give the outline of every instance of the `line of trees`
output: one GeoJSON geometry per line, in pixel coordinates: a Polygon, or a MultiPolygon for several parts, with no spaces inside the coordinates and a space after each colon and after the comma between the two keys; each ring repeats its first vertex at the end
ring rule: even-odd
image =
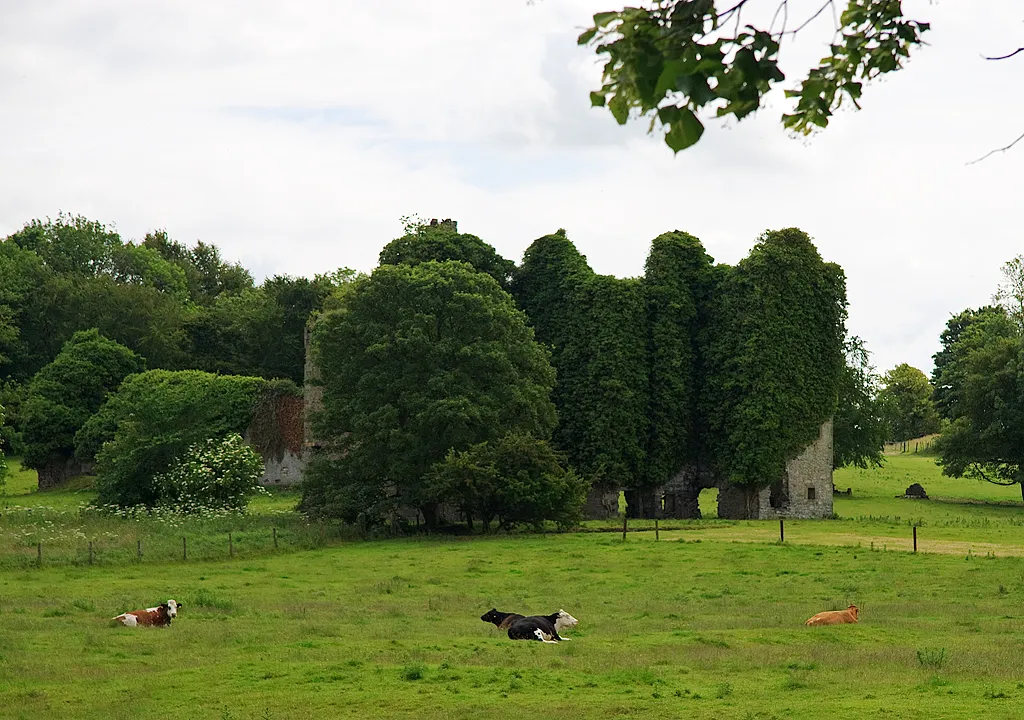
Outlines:
{"type": "MultiPolygon", "coordinates": [[[[246,422],[220,415],[204,424],[204,408],[218,405],[202,387],[186,395],[188,409],[169,407],[173,387],[196,386],[196,371],[242,378],[250,386],[277,380],[301,384],[304,366],[303,332],[310,314],[323,306],[355,274],[345,269],[308,279],[276,275],[257,285],[244,266],[224,260],[218,247],[200,241],[190,247],[157,230],[136,242],[124,241],[112,227],[80,216],[61,214],[56,219],[34,220],[0,242],[0,449],[0,456],[15,454],[39,473],[40,487],[49,487],[98,464],[103,500],[123,504],[164,501],[152,484],[161,472],[180,483],[198,468],[174,463],[192,444],[209,458],[214,449],[223,456],[213,465],[238,478],[238,468],[246,469],[244,486],[252,490],[252,458],[241,457],[226,435],[244,431],[254,409],[246,405],[246,422]],[[179,423],[178,428],[159,436],[159,459],[129,474],[125,492],[107,492],[117,463],[100,452],[119,430],[119,420],[110,418],[110,402],[127,376],[136,379],[128,388],[138,388],[146,368],[179,378],[148,397],[122,429],[148,433],[140,418],[179,423]],[[219,444],[206,446],[211,437],[219,444]]],[[[208,499],[239,495],[216,491],[208,499]]]]}
{"type": "Polygon", "coordinates": [[[881,444],[871,408],[879,393],[863,342],[845,338],[845,280],[839,267],[822,261],[809,237],[795,228],[763,234],[749,256],[735,266],[715,264],[698,239],[679,231],[654,239],[642,279],[621,279],[595,274],[562,230],[534,241],[518,267],[478,237],[458,232],[453,223],[407,225],[407,233],[383,248],[378,269],[367,277],[345,270],[308,279],[276,276],[256,286],[244,267],[224,261],[215,246],[199,243],[190,248],[155,231],[138,243],[124,242],[112,229],[82,217],[32,222],[0,244],[0,400],[11,420],[0,428],[0,442],[55,483],[79,466],[97,468],[102,501],[117,504],[162,504],[201,472],[183,461],[190,448],[204,456],[207,468],[249,468],[244,459],[212,458],[211,452],[235,453],[227,437],[243,431],[268,392],[292,392],[267,380],[303,380],[303,332],[311,315],[318,315],[312,346],[323,377],[324,412],[316,420],[322,451],[309,468],[301,508],[308,513],[370,523],[401,522],[408,507],[429,525],[454,512],[485,528],[549,521],[572,525],[590,485],[646,490],[662,485],[687,465],[708,466],[719,476],[753,491],[780,477],[786,462],[816,437],[819,425],[834,414],[837,464],[877,462],[881,444]]]}

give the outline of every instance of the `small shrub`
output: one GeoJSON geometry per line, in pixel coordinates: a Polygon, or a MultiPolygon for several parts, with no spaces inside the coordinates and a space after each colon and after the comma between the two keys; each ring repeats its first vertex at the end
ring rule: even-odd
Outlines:
{"type": "Polygon", "coordinates": [[[240,435],[233,433],[222,439],[211,439],[203,443],[191,446],[183,457],[178,459],[168,472],[157,477],[163,504],[180,508],[185,511],[198,511],[209,508],[236,511],[244,510],[252,496],[267,492],[258,483],[263,471],[263,462],[258,453],[244,443],[240,435]]]}
{"type": "Polygon", "coordinates": [[[422,679],[425,675],[426,669],[424,665],[417,663],[404,666],[400,674],[402,678],[407,681],[417,681],[422,679]]]}

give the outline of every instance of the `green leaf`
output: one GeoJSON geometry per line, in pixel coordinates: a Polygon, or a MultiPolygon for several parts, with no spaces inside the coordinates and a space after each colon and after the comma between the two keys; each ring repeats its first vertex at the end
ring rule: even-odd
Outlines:
{"type": "Polygon", "coordinates": [[[598,27],[592,27],[579,35],[577,40],[577,44],[582,46],[588,44],[596,35],[598,31],[598,27]]]}
{"type": "Polygon", "coordinates": [[[590,99],[593,107],[604,107],[606,103],[605,93],[601,92],[590,92],[590,99]]]}
{"type": "Polygon", "coordinates": [[[613,116],[620,125],[624,125],[628,121],[629,108],[625,99],[620,93],[613,96],[608,103],[608,107],[613,116]]]}
{"type": "Polygon", "coordinates": [[[704,126],[690,108],[679,108],[678,117],[669,126],[669,130],[665,137],[665,141],[674,152],[678,152],[697,143],[704,131],[704,126]]]}
{"type": "Polygon", "coordinates": [[[614,11],[607,12],[601,12],[594,15],[593,18],[594,23],[597,28],[603,28],[619,17],[619,13],[614,11]]]}

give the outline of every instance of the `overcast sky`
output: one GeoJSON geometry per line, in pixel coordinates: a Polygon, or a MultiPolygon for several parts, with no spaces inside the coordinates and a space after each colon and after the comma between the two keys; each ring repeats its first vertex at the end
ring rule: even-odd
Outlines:
{"type": "MultiPolygon", "coordinates": [[[[400,216],[450,217],[518,262],[531,241],[562,226],[598,273],[640,275],[651,237],[676,228],[697,235],[715,260],[732,263],[743,257],[763,230],[797,225],[813,236],[824,258],[841,264],[847,272],[851,331],[864,337],[880,371],[906,361],[929,373],[939,334],[951,313],[987,302],[997,287],[1000,264],[1024,251],[1024,145],[970,166],[965,163],[1024,133],[1024,54],[1000,63],[984,62],[982,54],[1004,54],[1024,44],[1024,11],[1019,0],[904,0],[905,10],[934,27],[907,69],[865,89],[862,112],[842,112],[825,132],[808,139],[788,137],[777,120],[790,104],[779,92],[758,117],[725,126],[712,120],[699,146],[674,156],[660,138],[646,136],[644,123],[619,128],[606,110],[589,108],[588,92],[598,86],[599,66],[590,52],[574,42],[594,12],[622,7],[622,0],[388,0],[192,0],[0,0],[0,237],[61,209],[114,225],[127,240],[164,227],[178,241],[215,243],[261,278],[269,274],[311,275],[344,266],[371,271],[382,246],[401,233],[400,216]]],[[[783,48],[784,67],[792,81],[826,50],[830,18],[783,48]]],[[[819,0],[790,0],[791,18],[814,10],[819,0]]]]}

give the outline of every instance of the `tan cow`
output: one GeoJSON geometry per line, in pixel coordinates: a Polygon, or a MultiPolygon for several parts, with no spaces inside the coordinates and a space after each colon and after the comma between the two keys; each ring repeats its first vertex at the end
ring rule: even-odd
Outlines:
{"type": "Polygon", "coordinates": [[[810,618],[806,621],[805,625],[810,626],[858,623],[858,608],[854,605],[850,605],[846,610],[836,611],[827,611],[819,613],[810,618]]]}

